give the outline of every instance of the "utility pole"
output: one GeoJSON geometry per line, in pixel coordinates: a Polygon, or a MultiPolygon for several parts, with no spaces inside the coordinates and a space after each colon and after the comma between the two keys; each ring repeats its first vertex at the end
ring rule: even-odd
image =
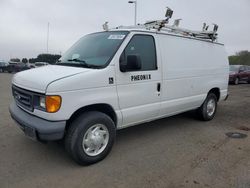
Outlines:
{"type": "Polygon", "coordinates": [[[50,23],[48,21],[47,32],[47,54],[49,50],[49,29],[50,23]]]}
{"type": "Polygon", "coordinates": [[[137,0],[133,0],[135,1],[128,1],[128,3],[133,4],[135,4],[135,14],[134,21],[134,25],[137,25],[137,0]]]}

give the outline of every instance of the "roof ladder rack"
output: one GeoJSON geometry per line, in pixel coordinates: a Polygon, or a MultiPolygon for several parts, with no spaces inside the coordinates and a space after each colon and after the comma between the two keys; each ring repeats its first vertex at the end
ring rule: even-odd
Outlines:
{"type": "Polygon", "coordinates": [[[195,31],[187,29],[181,28],[180,29],[179,24],[181,19],[177,19],[175,20],[173,25],[172,26],[168,25],[169,21],[173,14],[173,10],[167,7],[166,16],[165,14],[166,19],[162,20],[149,21],[144,24],[144,25],[146,28],[147,29],[155,29],[158,31],[162,31],[176,33],[186,36],[194,37],[195,38],[207,40],[211,40],[213,42],[218,39],[217,38],[218,34],[217,35],[218,26],[217,24],[213,24],[214,26],[212,31],[208,31],[209,26],[207,26],[205,22],[203,25],[202,31],[195,31]]]}

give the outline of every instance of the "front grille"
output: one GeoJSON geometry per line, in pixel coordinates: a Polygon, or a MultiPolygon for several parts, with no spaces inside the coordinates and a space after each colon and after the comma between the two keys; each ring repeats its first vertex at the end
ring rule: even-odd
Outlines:
{"type": "Polygon", "coordinates": [[[15,100],[17,104],[18,105],[30,111],[33,111],[33,93],[29,91],[23,89],[15,86],[12,87],[12,92],[15,100]]]}

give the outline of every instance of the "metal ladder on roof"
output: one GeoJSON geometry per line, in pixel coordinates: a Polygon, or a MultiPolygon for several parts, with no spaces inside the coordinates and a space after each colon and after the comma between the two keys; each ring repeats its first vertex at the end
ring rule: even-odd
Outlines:
{"type": "MultiPolygon", "coordinates": [[[[144,24],[139,24],[135,26],[119,26],[113,29],[137,29],[156,30],[157,32],[178,34],[184,36],[199,39],[211,41],[213,42],[217,40],[217,36],[218,26],[217,24],[213,24],[213,30],[209,31],[208,32],[209,25],[203,22],[203,26],[201,31],[195,31],[183,28],[180,28],[179,26],[181,19],[177,19],[175,20],[173,25],[168,25],[169,21],[173,14],[173,10],[167,7],[167,10],[165,15],[166,19],[160,20],[149,21],[144,24]]],[[[108,22],[103,23],[103,29],[108,32],[108,22]]]]}
{"type": "Polygon", "coordinates": [[[180,34],[184,36],[187,36],[205,40],[209,40],[213,42],[217,40],[217,36],[218,36],[217,32],[218,30],[218,26],[217,24],[213,24],[213,26],[214,26],[212,31],[208,31],[209,26],[205,23],[203,23],[202,31],[195,31],[179,27],[179,22],[180,24],[181,19],[177,19],[175,20],[173,25],[166,25],[169,23],[169,19],[171,18],[173,14],[173,10],[167,7],[166,16],[165,14],[166,19],[162,20],[159,20],[149,21],[144,24],[145,28],[151,30],[149,29],[154,29],[160,32],[164,32],[180,34]]]}

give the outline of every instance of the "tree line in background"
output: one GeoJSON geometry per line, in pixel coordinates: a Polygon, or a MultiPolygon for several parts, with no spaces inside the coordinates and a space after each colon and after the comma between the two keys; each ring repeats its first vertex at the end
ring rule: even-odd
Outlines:
{"type": "Polygon", "coordinates": [[[20,59],[18,58],[14,58],[10,59],[10,61],[15,62],[31,63],[40,62],[46,62],[50,64],[55,64],[57,61],[61,56],[62,55],[52,54],[40,54],[36,57],[38,58],[29,58],[31,59],[24,58],[20,59]]]}
{"type": "Polygon", "coordinates": [[[229,56],[229,61],[230,65],[249,65],[250,67],[250,52],[246,50],[238,52],[235,55],[229,56]]]}

